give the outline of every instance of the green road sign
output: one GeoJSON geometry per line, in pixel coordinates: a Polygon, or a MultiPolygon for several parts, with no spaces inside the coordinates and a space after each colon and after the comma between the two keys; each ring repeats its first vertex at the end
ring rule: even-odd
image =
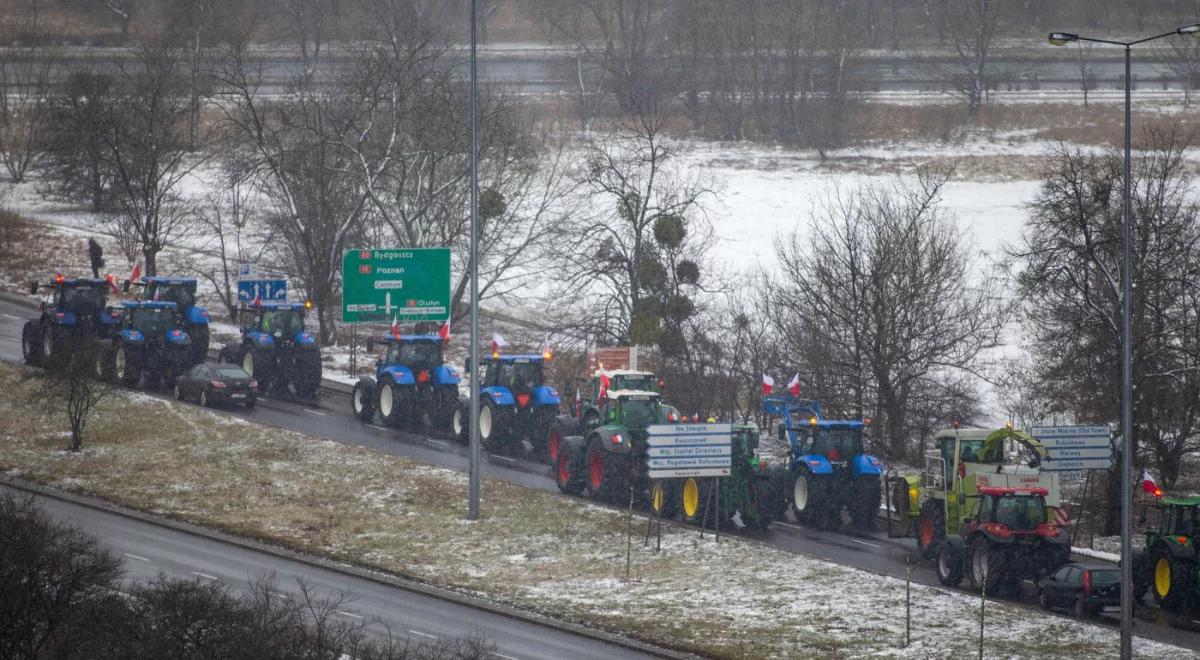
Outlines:
{"type": "Polygon", "coordinates": [[[410,249],[360,249],[346,250],[343,255],[343,290],[342,321],[349,323],[374,322],[391,322],[394,317],[400,322],[443,321],[450,316],[450,248],[414,248],[410,249]]]}

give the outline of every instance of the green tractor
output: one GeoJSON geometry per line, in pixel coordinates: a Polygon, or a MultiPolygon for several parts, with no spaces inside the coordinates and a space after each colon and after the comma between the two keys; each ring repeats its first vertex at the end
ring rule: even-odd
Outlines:
{"type": "Polygon", "coordinates": [[[645,493],[648,486],[646,457],[647,453],[647,429],[651,424],[672,423],[680,418],[676,410],[662,402],[657,392],[630,390],[607,390],[599,399],[598,416],[588,418],[588,423],[579,428],[579,434],[562,437],[556,453],[555,467],[556,481],[561,492],[574,495],[585,492],[594,499],[615,502],[625,497],[632,482],[636,493],[645,493]]]}
{"type": "Polygon", "coordinates": [[[1062,527],[1051,522],[1061,501],[1057,473],[1041,469],[1047,453],[1043,445],[1027,433],[1007,427],[999,429],[948,429],[935,434],[935,448],[926,455],[925,470],[921,475],[888,475],[887,486],[888,536],[914,536],[922,559],[937,560],[939,577],[944,584],[957,585],[966,572],[976,587],[982,587],[985,572],[989,593],[997,586],[1011,586],[1024,577],[1037,578],[1052,572],[1070,559],[1069,537],[1062,527]]]}
{"type": "Polygon", "coordinates": [[[1200,497],[1186,498],[1165,498],[1158,505],[1158,525],[1147,530],[1145,550],[1134,555],[1134,596],[1140,601],[1149,587],[1158,605],[1166,611],[1176,613],[1193,611],[1200,603],[1200,574],[1196,544],[1200,539],[1200,497]]]}
{"type": "Polygon", "coordinates": [[[578,435],[598,425],[601,416],[602,394],[608,390],[641,391],[661,394],[663,381],[650,372],[630,370],[615,370],[611,371],[597,370],[592,378],[578,378],[574,400],[567,415],[559,415],[548,425],[544,444],[546,457],[551,465],[557,465],[558,453],[562,438],[571,435],[578,435]]]}
{"type": "MultiPolygon", "coordinates": [[[[771,523],[784,517],[788,504],[787,492],[790,480],[786,465],[769,463],[768,459],[757,454],[760,436],[758,426],[751,424],[735,424],[732,429],[731,464],[730,476],[720,479],[719,510],[708,517],[716,523],[724,525],[737,522],[750,529],[766,531],[771,523]]],[[[685,522],[702,523],[705,518],[704,504],[714,495],[711,481],[695,477],[677,479],[656,479],[651,482],[649,500],[651,510],[662,517],[672,518],[679,514],[685,522]]]]}

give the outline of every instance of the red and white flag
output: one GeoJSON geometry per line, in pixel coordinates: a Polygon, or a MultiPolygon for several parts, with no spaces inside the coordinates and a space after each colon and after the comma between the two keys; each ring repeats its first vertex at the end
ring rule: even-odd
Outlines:
{"type": "Polygon", "coordinates": [[[133,268],[129,277],[130,282],[135,283],[139,281],[142,274],[142,270],[140,262],[137,262],[133,268]]]}
{"type": "Polygon", "coordinates": [[[798,371],[789,382],[788,385],[788,392],[793,396],[798,397],[800,394],[800,384],[798,371]]]}
{"type": "Polygon", "coordinates": [[[393,338],[398,339],[400,338],[400,334],[398,320],[398,316],[394,315],[390,328],[390,332],[393,338]]]}
{"type": "Polygon", "coordinates": [[[1158,487],[1155,481],[1148,471],[1149,470],[1144,468],[1143,473],[1143,482],[1142,487],[1144,493],[1148,493],[1157,496],[1161,495],[1161,491],[1158,487]]]}
{"type": "Polygon", "coordinates": [[[539,352],[545,360],[550,358],[551,352],[551,348],[548,336],[549,334],[545,335],[542,343],[540,347],[539,352]]]}
{"type": "Polygon", "coordinates": [[[767,395],[772,393],[774,384],[774,379],[770,376],[764,373],[762,376],[762,386],[763,394],[767,395]]]}
{"type": "MultiPolygon", "coordinates": [[[[255,297],[252,303],[253,307],[260,307],[262,302],[260,292],[256,291],[255,297]]],[[[156,294],[157,296],[157,289],[156,294]]]]}
{"type": "Polygon", "coordinates": [[[606,373],[601,372],[600,377],[600,392],[598,398],[598,403],[606,399],[607,397],[608,389],[610,385],[610,380],[606,373]]]}
{"type": "Polygon", "coordinates": [[[439,338],[444,342],[448,343],[450,338],[450,332],[451,320],[449,317],[439,329],[438,334],[439,338]]]}
{"type": "Polygon", "coordinates": [[[492,343],[492,349],[493,355],[498,355],[501,348],[507,346],[508,342],[498,333],[494,333],[492,343]]]}

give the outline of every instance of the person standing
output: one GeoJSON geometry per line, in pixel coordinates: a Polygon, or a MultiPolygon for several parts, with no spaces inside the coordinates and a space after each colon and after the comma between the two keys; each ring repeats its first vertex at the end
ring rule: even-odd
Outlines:
{"type": "Polygon", "coordinates": [[[88,238],[88,251],[93,278],[99,279],[99,269],[103,267],[105,263],[103,259],[103,251],[100,245],[92,238],[88,238]]]}

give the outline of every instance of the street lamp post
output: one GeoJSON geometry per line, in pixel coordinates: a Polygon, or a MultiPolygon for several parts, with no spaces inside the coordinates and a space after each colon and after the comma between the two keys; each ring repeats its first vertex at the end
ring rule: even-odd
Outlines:
{"type": "Polygon", "coordinates": [[[470,299],[470,350],[469,354],[470,380],[468,520],[478,520],[480,512],[480,479],[481,459],[479,426],[479,317],[478,254],[478,204],[477,89],[476,34],[477,0],[470,1],[470,159],[470,236],[469,259],[470,299]]]}
{"type": "Polygon", "coordinates": [[[1179,34],[1188,34],[1200,38],[1200,22],[1170,32],[1131,41],[1120,41],[1085,37],[1077,34],[1061,32],[1049,33],[1049,42],[1056,46],[1081,41],[1119,46],[1124,49],[1125,61],[1124,154],[1123,172],[1124,186],[1123,198],[1122,347],[1121,434],[1122,446],[1121,483],[1121,623],[1120,656],[1123,660],[1131,658],[1131,635],[1134,600],[1133,593],[1131,531],[1132,512],[1131,495],[1132,465],[1132,340],[1131,317],[1132,263],[1131,148],[1131,54],[1132,46],[1179,34]]]}

